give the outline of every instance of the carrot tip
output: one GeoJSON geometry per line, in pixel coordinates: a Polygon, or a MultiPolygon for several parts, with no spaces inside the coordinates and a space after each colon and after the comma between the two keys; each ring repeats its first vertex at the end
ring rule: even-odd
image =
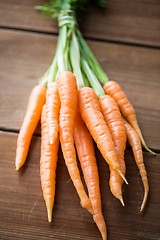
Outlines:
{"type": "Polygon", "coordinates": [[[122,174],[121,170],[117,170],[120,175],[127,185],[128,185],[128,183],[124,175],[122,174]]]}
{"type": "Polygon", "coordinates": [[[48,222],[52,222],[52,209],[48,208],[47,207],[48,217],[48,222]]]}
{"type": "Polygon", "coordinates": [[[15,169],[16,171],[20,169],[20,165],[16,162],[15,166],[16,164],[15,168],[16,167],[15,169]]]}
{"type": "Polygon", "coordinates": [[[144,144],[144,148],[153,155],[156,155],[156,153],[151,150],[145,145],[144,144]]]}
{"type": "Polygon", "coordinates": [[[107,235],[102,234],[102,238],[103,240],[107,240],[107,235]]]}
{"type": "Polygon", "coordinates": [[[141,203],[141,207],[140,212],[142,212],[145,206],[147,199],[148,195],[148,191],[146,192],[145,192],[142,204],[141,203]]]}
{"type": "Polygon", "coordinates": [[[120,196],[119,199],[123,207],[124,205],[125,207],[124,201],[122,196],[120,196]]]}
{"type": "Polygon", "coordinates": [[[154,155],[156,155],[156,153],[149,149],[146,144],[143,138],[143,136],[139,136],[140,139],[144,148],[149,152],[154,155]]]}

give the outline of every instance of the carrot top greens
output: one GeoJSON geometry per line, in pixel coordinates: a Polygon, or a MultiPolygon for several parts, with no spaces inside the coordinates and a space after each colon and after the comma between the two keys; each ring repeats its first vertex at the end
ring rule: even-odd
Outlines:
{"type": "Polygon", "coordinates": [[[43,15],[46,16],[54,18],[58,18],[61,13],[61,11],[72,10],[74,14],[82,10],[84,10],[85,6],[90,2],[95,3],[99,6],[104,8],[105,2],[104,0],[50,0],[50,2],[45,4],[42,6],[36,6],[36,9],[41,10],[43,11],[43,15]]]}
{"type": "MultiPolygon", "coordinates": [[[[38,6],[35,8],[42,11],[44,16],[47,16],[53,18],[57,18],[58,22],[59,30],[59,34],[56,52],[53,61],[51,65],[47,71],[41,79],[41,83],[45,85],[49,85],[53,80],[54,82],[59,73],[66,71],[70,71],[73,72],[77,80],[77,84],[79,89],[85,86],[91,86],[94,90],[99,98],[104,95],[103,89],[100,83],[104,84],[109,81],[107,76],[99,64],[91,50],[86,42],[82,36],[78,27],[76,18],[77,14],[80,10],[84,9],[85,5],[91,1],[87,0],[51,0],[49,3],[42,6],[38,6]]],[[[104,1],[100,0],[95,1],[99,6],[104,6],[104,1]]]]}

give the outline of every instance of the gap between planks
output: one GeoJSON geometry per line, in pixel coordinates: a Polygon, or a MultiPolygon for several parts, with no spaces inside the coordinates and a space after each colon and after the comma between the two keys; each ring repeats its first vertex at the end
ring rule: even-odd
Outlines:
{"type": "MultiPolygon", "coordinates": [[[[0,130],[0,135],[1,133],[5,133],[18,134],[19,133],[19,129],[7,128],[5,128],[1,127],[0,130]]],[[[149,148],[157,154],[160,154],[160,149],[153,148],[149,148]]],[[[40,137],[41,137],[41,134],[39,133],[34,133],[33,136],[40,137]]],[[[131,148],[129,144],[127,144],[126,147],[126,149],[130,149],[131,151],[131,148]]],[[[148,151],[147,150],[143,148],[143,152],[147,152],[148,154],[148,151]]]]}
{"type": "MultiPolygon", "coordinates": [[[[151,49],[160,50],[160,47],[158,46],[151,45],[149,44],[145,44],[130,42],[120,40],[116,41],[117,40],[104,39],[102,38],[100,39],[92,37],[86,37],[84,36],[85,39],[90,41],[94,41],[104,43],[108,43],[120,45],[127,46],[137,47],[151,49]]],[[[0,30],[3,30],[16,32],[20,32],[32,34],[37,34],[49,36],[58,36],[58,32],[54,31],[53,32],[49,31],[43,31],[28,29],[19,28],[3,26],[0,26],[0,30]]]]}

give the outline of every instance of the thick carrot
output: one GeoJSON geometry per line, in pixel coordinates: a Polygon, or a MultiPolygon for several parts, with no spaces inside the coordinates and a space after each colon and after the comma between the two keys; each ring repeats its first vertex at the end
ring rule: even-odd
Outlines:
{"type": "Polygon", "coordinates": [[[46,93],[46,112],[47,122],[49,130],[50,145],[51,144],[53,144],[56,139],[57,138],[59,125],[58,124],[59,120],[60,102],[59,95],[57,87],[57,83],[56,82],[52,82],[49,86],[46,93]]]}
{"type": "Polygon", "coordinates": [[[46,98],[46,87],[45,87],[42,85],[38,85],[34,87],[30,95],[29,99],[26,113],[23,121],[22,126],[19,133],[17,141],[16,158],[15,162],[16,170],[19,170],[20,167],[22,167],[26,160],[32,136],[38,123],[40,119],[42,108],[45,102],[46,98]]]}
{"type": "MultiPolygon", "coordinates": [[[[124,153],[126,146],[126,133],[125,129],[119,109],[115,101],[112,97],[108,95],[103,95],[99,100],[100,105],[103,115],[111,133],[115,147],[117,156],[122,174],[125,176],[126,167],[125,166],[124,157],[124,153]]],[[[122,205],[124,205],[121,188],[122,188],[123,180],[119,174],[114,170],[110,168],[111,173],[110,178],[110,187],[113,194],[113,195],[121,201],[122,205]]]]}
{"type": "Polygon", "coordinates": [[[140,172],[140,173],[144,188],[144,196],[140,211],[143,211],[144,208],[146,203],[149,191],[149,186],[147,177],[147,173],[145,169],[143,158],[143,154],[141,144],[139,137],[136,132],[127,121],[123,119],[123,120],[126,130],[128,140],[132,148],[132,149],[135,159],[137,166],[140,172]]]}
{"type": "Polygon", "coordinates": [[[107,240],[107,231],[105,222],[103,216],[101,206],[101,199],[99,183],[99,178],[97,165],[95,156],[94,147],[93,141],[91,136],[79,113],[77,113],[74,131],[74,135],[75,143],[82,170],[84,175],[85,180],[88,190],[89,194],[89,198],[91,202],[93,209],[94,213],[93,218],[99,229],[101,233],[103,240],[107,240]]]}
{"type": "Polygon", "coordinates": [[[59,125],[60,139],[62,150],[64,156],[65,162],[72,180],[75,187],[80,198],[82,207],[86,208],[89,212],[93,213],[92,206],[90,201],[85,192],[80,176],[79,170],[77,165],[75,148],[74,147],[74,129],[75,119],[77,111],[77,103],[78,99],[77,97],[78,93],[76,81],[75,76],[70,72],[67,72],[67,71],[60,74],[57,79],[57,83],[61,104],[60,114],[59,121],[59,125]]]}
{"type": "Polygon", "coordinates": [[[98,99],[97,96],[92,88],[86,87],[84,87],[79,90],[79,106],[81,115],[91,134],[97,144],[98,147],[102,155],[111,168],[117,171],[127,183],[126,179],[125,178],[120,169],[120,165],[119,165],[118,161],[114,144],[112,138],[111,134],[107,126],[104,118],[101,112],[98,99]]]}
{"type": "Polygon", "coordinates": [[[49,129],[47,124],[46,113],[46,103],[43,107],[41,119],[41,151],[40,168],[41,184],[43,192],[44,199],[46,204],[48,215],[48,221],[51,222],[52,220],[52,210],[54,202],[55,192],[55,186],[56,182],[55,180],[56,176],[57,158],[59,142],[59,137],[58,135],[53,145],[50,145],[49,136],[49,129]]]}
{"type": "Polygon", "coordinates": [[[105,93],[111,95],[115,100],[116,101],[119,108],[124,116],[129,122],[137,133],[142,143],[142,144],[146,150],[155,155],[155,153],[148,148],[144,140],[140,129],[137,121],[135,111],[132,105],[125,94],[122,90],[118,83],[117,83],[114,81],[110,81],[106,83],[103,88],[104,88],[105,93]]]}

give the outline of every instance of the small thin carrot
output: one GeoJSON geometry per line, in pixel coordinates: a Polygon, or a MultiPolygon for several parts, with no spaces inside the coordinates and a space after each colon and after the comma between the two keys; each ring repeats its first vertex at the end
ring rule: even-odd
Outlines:
{"type": "Polygon", "coordinates": [[[105,92],[113,97],[117,103],[117,104],[125,118],[127,119],[137,133],[142,143],[142,144],[146,150],[154,155],[156,154],[148,148],[144,140],[140,129],[136,118],[136,114],[134,109],[132,105],[125,94],[122,90],[118,83],[117,83],[114,81],[108,81],[103,87],[105,92]]]}
{"type": "Polygon", "coordinates": [[[43,107],[41,119],[41,149],[40,168],[41,184],[43,192],[44,199],[46,204],[48,215],[48,221],[51,222],[52,220],[52,211],[54,203],[55,193],[55,186],[56,182],[55,180],[56,176],[57,158],[59,143],[59,136],[57,136],[56,140],[55,140],[53,145],[50,145],[49,134],[49,129],[47,124],[46,113],[46,103],[43,107]]]}
{"type": "MultiPolygon", "coordinates": [[[[117,156],[122,173],[125,177],[126,166],[125,168],[124,156],[124,152],[126,147],[126,133],[121,114],[117,105],[115,101],[112,97],[108,95],[103,95],[99,100],[100,105],[103,115],[111,133],[115,147],[117,156]]],[[[119,174],[114,170],[110,168],[111,175],[110,176],[110,186],[112,194],[121,201],[121,202],[124,207],[124,200],[123,202],[122,192],[121,187],[122,189],[123,180],[119,174]]]]}
{"type": "Polygon", "coordinates": [[[52,82],[49,86],[46,93],[46,112],[47,122],[49,130],[50,144],[53,144],[56,139],[57,138],[59,125],[58,124],[59,120],[60,102],[59,95],[57,87],[57,83],[56,82],[52,82]]]}
{"type": "Polygon", "coordinates": [[[119,165],[118,161],[114,144],[112,138],[111,134],[107,126],[104,118],[101,112],[98,99],[97,96],[92,88],[86,87],[84,87],[79,90],[79,96],[78,94],[79,100],[79,106],[81,115],[91,134],[97,144],[98,147],[102,155],[111,168],[115,170],[119,173],[126,183],[128,182],[126,180],[120,169],[120,165],[119,165]]]}
{"type": "Polygon", "coordinates": [[[135,160],[138,168],[140,172],[140,173],[144,188],[144,196],[140,211],[143,211],[144,208],[146,203],[149,191],[149,186],[147,177],[147,173],[145,168],[143,158],[143,154],[141,144],[139,137],[136,132],[131,126],[124,118],[123,120],[124,124],[126,129],[127,137],[130,144],[131,145],[135,160]]]}
{"type": "Polygon", "coordinates": [[[93,218],[97,226],[101,233],[103,240],[107,240],[107,231],[105,222],[103,216],[101,206],[101,199],[99,183],[99,177],[97,165],[95,156],[94,147],[93,141],[91,136],[79,113],[77,113],[74,131],[74,135],[75,143],[79,159],[84,176],[85,181],[88,189],[89,194],[89,198],[91,202],[93,209],[94,213],[93,218]]]}
{"type": "Polygon", "coordinates": [[[62,150],[64,156],[65,162],[72,180],[75,187],[80,198],[82,207],[86,208],[89,212],[93,213],[93,211],[91,203],[85,192],[80,176],[79,170],[77,165],[75,148],[74,145],[74,131],[75,119],[77,111],[77,105],[78,97],[77,99],[78,92],[77,88],[76,79],[73,73],[67,71],[60,74],[57,79],[57,83],[61,104],[60,114],[59,121],[59,127],[60,139],[62,150]]]}
{"type": "Polygon", "coordinates": [[[25,163],[29,148],[32,136],[35,130],[40,119],[42,108],[45,102],[46,98],[46,87],[42,85],[38,85],[34,87],[30,95],[26,112],[18,137],[17,141],[16,158],[15,162],[16,170],[19,170],[23,165],[25,163]]]}

